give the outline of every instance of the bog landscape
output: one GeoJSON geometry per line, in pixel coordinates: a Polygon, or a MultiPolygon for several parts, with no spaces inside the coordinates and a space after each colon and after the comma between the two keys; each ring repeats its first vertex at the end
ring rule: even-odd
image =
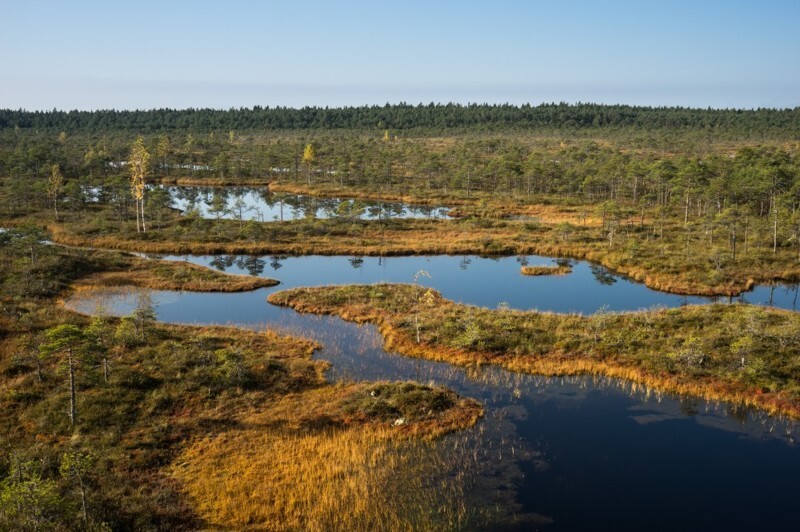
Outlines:
{"type": "Polygon", "coordinates": [[[796,313],[800,260],[800,111],[763,110],[745,112],[590,105],[500,106],[397,106],[338,109],[263,109],[124,112],[0,112],[2,282],[0,421],[2,425],[2,526],[27,529],[370,529],[581,528],[598,519],[625,528],[652,517],[651,499],[684,500],[680,516],[658,516],[675,527],[689,514],[727,523],[783,522],[793,514],[790,486],[800,469],[795,439],[800,408],[800,314],[796,313]],[[731,499],[761,509],[743,516],[727,514],[731,499]]]}
{"type": "Polygon", "coordinates": [[[384,2],[341,1],[111,2],[3,2],[0,68],[0,532],[213,531],[345,532],[470,531],[620,532],[796,530],[800,452],[800,41],[798,0],[699,2],[468,0],[384,2]]]}

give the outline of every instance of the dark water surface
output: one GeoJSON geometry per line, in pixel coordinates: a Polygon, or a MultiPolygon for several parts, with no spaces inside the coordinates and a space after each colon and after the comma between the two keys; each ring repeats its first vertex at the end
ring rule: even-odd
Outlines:
{"type": "MultiPolygon", "coordinates": [[[[451,257],[354,258],[336,257],[261,258],[243,257],[188,257],[192,262],[215,265],[230,272],[251,272],[281,280],[281,286],[240,294],[215,294],[151,291],[161,320],[170,322],[233,324],[252,328],[269,327],[318,340],[325,346],[316,356],[332,362],[331,380],[415,380],[443,385],[484,402],[487,416],[474,430],[446,437],[441,445],[454,445],[469,436],[482,466],[482,480],[474,488],[486,503],[512,503],[510,511],[542,515],[554,520],[544,530],[796,530],[800,521],[795,504],[800,468],[800,450],[794,440],[799,426],[755,412],[737,411],[725,405],[664,395],[618,380],[586,377],[548,378],[512,373],[497,368],[467,369],[384,352],[376,327],[351,324],[335,317],[304,315],[265,302],[270,292],[296,286],[380,281],[411,282],[414,273],[424,268],[432,277],[420,280],[454,300],[494,307],[504,301],[513,307],[590,313],[605,305],[614,310],[628,310],[659,305],[671,306],[709,301],[703,298],[684,298],[656,292],[584,263],[576,263],[573,273],[564,277],[522,278],[517,258],[492,259],[451,257]]],[[[744,296],[747,300],[759,303],[769,302],[793,309],[795,289],[766,287],[744,296]]],[[[135,306],[136,292],[105,291],[107,308],[123,315],[135,306]]],[[[68,302],[72,307],[91,312],[96,301],[88,298],[68,302]]],[[[531,264],[551,262],[544,257],[527,257],[531,264]]]]}

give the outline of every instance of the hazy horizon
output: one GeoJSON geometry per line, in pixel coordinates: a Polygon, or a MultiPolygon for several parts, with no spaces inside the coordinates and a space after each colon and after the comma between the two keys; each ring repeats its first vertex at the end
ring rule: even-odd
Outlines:
{"type": "Polygon", "coordinates": [[[436,101],[430,102],[417,102],[397,101],[395,102],[372,103],[349,105],[265,105],[259,104],[222,107],[197,106],[175,107],[166,106],[156,107],[123,108],[119,107],[77,108],[33,108],[5,107],[0,109],[4,110],[28,112],[106,112],[110,111],[119,112],[147,112],[163,110],[179,111],[198,110],[224,111],[245,109],[250,110],[255,108],[300,110],[304,108],[331,109],[340,109],[405,105],[413,106],[442,105],[460,105],[465,106],[480,105],[510,105],[520,107],[524,105],[535,107],[546,105],[573,105],[624,106],[631,107],[656,109],[665,108],[675,108],[722,111],[726,110],[745,111],[756,111],[762,109],[780,111],[789,111],[800,109],[800,105],[789,107],[772,106],[750,107],[738,107],[732,106],[724,107],[681,105],[659,105],[633,104],[626,102],[618,102],[612,103],[585,101],[544,101],[536,103],[532,102],[504,102],[477,101],[455,102],[436,101]]]}

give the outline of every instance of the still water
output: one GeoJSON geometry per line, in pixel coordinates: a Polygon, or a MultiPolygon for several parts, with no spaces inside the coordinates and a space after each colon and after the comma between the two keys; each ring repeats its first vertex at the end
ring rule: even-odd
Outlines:
{"type": "MultiPolygon", "coordinates": [[[[797,529],[796,488],[800,472],[800,448],[795,444],[798,424],[695,399],[658,394],[624,382],[601,378],[548,378],[512,373],[497,368],[471,369],[404,357],[384,350],[376,327],[351,324],[335,317],[304,315],[266,303],[268,293],[294,286],[385,281],[410,283],[415,272],[424,269],[432,276],[419,281],[442,291],[447,298],[492,307],[504,302],[513,307],[591,313],[604,306],[617,310],[707,302],[704,298],[685,298],[657,292],[585,263],[575,263],[572,274],[562,277],[527,278],[518,274],[520,262],[547,263],[552,259],[541,257],[490,259],[475,257],[405,257],[401,258],[341,257],[166,257],[172,260],[187,260],[232,272],[249,272],[279,279],[283,285],[241,294],[213,294],[152,291],[160,319],[167,322],[232,324],[259,329],[266,326],[317,340],[325,346],[315,356],[332,362],[331,380],[414,380],[446,386],[485,403],[486,416],[475,429],[446,437],[440,445],[463,445],[463,438],[470,438],[480,465],[480,478],[473,488],[485,504],[502,504],[515,514],[533,516],[531,522],[553,521],[543,530],[708,530],[797,529]]],[[[744,297],[750,301],[794,308],[795,288],[760,289],[744,297]]],[[[104,292],[106,308],[123,315],[134,307],[137,294],[124,291],[104,292]]],[[[87,297],[68,302],[74,308],[90,312],[97,301],[87,297]]]]}
{"type": "Polygon", "coordinates": [[[173,256],[162,257],[174,261],[187,261],[230,273],[255,275],[281,280],[280,289],[319,285],[388,283],[412,283],[416,272],[425,271],[429,276],[419,276],[418,283],[434,288],[453,301],[492,308],[504,305],[517,309],[590,314],[602,308],[612,311],[632,311],[647,308],[738,301],[790,309],[797,308],[798,286],[760,286],[736,298],[714,298],[676,295],[654,290],[599,266],[583,261],[570,261],[572,273],[561,276],[525,276],[520,273],[521,265],[550,265],[564,261],[541,256],[495,257],[463,256],[351,257],[333,256],[245,256],[227,255],[205,256],[173,256]]]}
{"type": "Polygon", "coordinates": [[[242,219],[267,222],[272,221],[287,221],[308,218],[342,218],[372,220],[395,218],[449,218],[446,208],[409,204],[405,203],[317,197],[268,191],[267,187],[213,187],[191,186],[166,186],[165,188],[170,194],[174,207],[186,212],[195,208],[202,218],[242,219]]]}

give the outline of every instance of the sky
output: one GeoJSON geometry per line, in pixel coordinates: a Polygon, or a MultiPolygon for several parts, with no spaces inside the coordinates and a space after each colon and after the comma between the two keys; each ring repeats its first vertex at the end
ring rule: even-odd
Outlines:
{"type": "Polygon", "coordinates": [[[800,0],[619,0],[516,0],[292,1],[272,0],[162,1],[0,0],[0,109],[110,109],[274,107],[381,105],[387,103],[525,103],[564,102],[728,108],[794,108],[800,105],[800,0]]]}

